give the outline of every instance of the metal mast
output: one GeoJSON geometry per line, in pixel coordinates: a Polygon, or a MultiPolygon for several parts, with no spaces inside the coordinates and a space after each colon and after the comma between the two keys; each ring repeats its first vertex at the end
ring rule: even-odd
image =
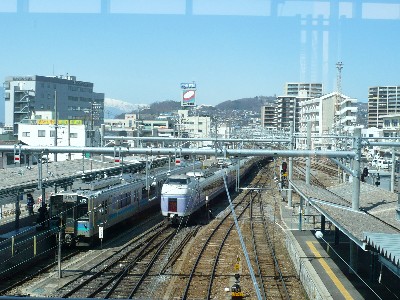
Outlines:
{"type": "Polygon", "coordinates": [[[340,111],[341,93],[342,93],[341,86],[341,72],[343,68],[343,64],[342,62],[338,62],[336,63],[337,73],[337,81],[336,86],[337,84],[337,90],[335,108],[335,113],[337,120],[336,125],[338,130],[337,131],[340,135],[341,131],[341,120],[340,111]]]}

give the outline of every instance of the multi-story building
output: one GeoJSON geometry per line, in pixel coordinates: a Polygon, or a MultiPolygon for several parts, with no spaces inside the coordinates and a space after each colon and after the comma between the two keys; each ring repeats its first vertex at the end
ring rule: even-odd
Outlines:
{"type": "Polygon", "coordinates": [[[103,123],[104,117],[104,93],[97,93],[93,92],[93,83],[80,81],[77,81],[75,76],[58,76],[50,77],[34,75],[35,76],[14,76],[6,77],[4,84],[5,96],[5,126],[8,130],[13,132],[14,136],[18,136],[18,125],[31,119],[34,113],[36,119],[40,119],[42,112],[49,111],[54,112],[53,119],[77,120],[82,120],[86,123],[92,126],[99,126],[103,123]]]}
{"type": "MultiPolygon", "coordinates": [[[[315,136],[320,136],[335,133],[342,133],[340,134],[352,133],[356,123],[357,105],[356,107],[357,99],[351,98],[342,94],[340,95],[336,92],[316,98],[303,100],[300,104],[299,132],[305,135],[307,131],[307,123],[311,121],[311,134],[315,136]],[[335,104],[339,103],[338,106],[335,104]]],[[[314,138],[312,141],[312,148],[325,149],[333,148],[332,141],[322,138],[314,138]]],[[[301,145],[305,145],[305,140],[299,141],[300,148],[304,148],[301,145]]]]}
{"type": "Polygon", "coordinates": [[[184,134],[191,138],[204,138],[210,136],[211,122],[211,117],[193,116],[188,116],[188,110],[178,110],[179,119],[175,126],[179,126],[177,131],[181,133],[181,135],[184,134]]]}
{"type": "Polygon", "coordinates": [[[297,132],[299,131],[300,117],[301,119],[300,111],[301,107],[300,104],[304,101],[311,99],[311,97],[308,97],[306,91],[300,91],[298,95],[294,96],[278,96],[276,102],[276,111],[275,120],[276,126],[278,130],[283,130],[289,128],[289,122],[294,122],[294,131],[297,132]]]}
{"type": "MultiPolygon", "coordinates": [[[[26,123],[20,123],[19,128],[18,139],[23,143],[32,146],[78,146],[82,147],[95,146],[100,146],[100,135],[99,131],[92,132],[91,125],[83,124],[83,120],[58,120],[57,133],[56,131],[53,120],[40,119],[36,120],[31,120],[26,123]]],[[[81,158],[82,154],[65,154],[57,154],[57,160],[60,161],[81,158]]],[[[56,158],[55,154],[50,154],[49,158],[55,162],[56,158]]]]}
{"type": "Polygon", "coordinates": [[[284,95],[291,96],[298,96],[301,90],[302,91],[306,91],[306,96],[311,98],[315,98],[319,97],[323,95],[323,84],[321,83],[286,83],[285,86],[284,91],[284,95]]]}
{"type": "Polygon", "coordinates": [[[274,104],[267,104],[269,105],[261,106],[261,126],[264,128],[272,128],[276,127],[275,118],[275,110],[276,108],[274,104]]]}
{"type": "Polygon", "coordinates": [[[400,86],[376,86],[369,88],[368,101],[368,127],[372,127],[383,128],[383,116],[392,114],[396,114],[400,113],[400,86]]]}

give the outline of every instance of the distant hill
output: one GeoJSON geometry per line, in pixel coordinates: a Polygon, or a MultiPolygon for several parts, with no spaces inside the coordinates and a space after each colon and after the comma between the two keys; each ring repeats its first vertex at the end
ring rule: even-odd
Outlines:
{"type": "Polygon", "coordinates": [[[236,100],[228,100],[221,103],[215,106],[217,109],[222,110],[243,110],[256,112],[260,112],[261,110],[261,106],[265,105],[267,103],[272,103],[275,101],[276,97],[272,96],[267,97],[265,96],[257,96],[253,98],[244,98],[236,100]]]}
{"type": "MultiPolygon", "coordinates": [[[[261,111],[261,106],[267,103],[273,103],[276,97],[272,96],[267,97],[265,96],[257,96],[253,98],[246,98],[235,100],[228,100],[221,103],[215,106],[201,106],[197,107],[197,109],[210,114],[216,110],[229,112],[232,111],[252,111],[258,113],[261,111]]],[[[139,106],[141,118],[148,117],[152,117],[157,116],[163,113],[170,113],[178,110],[182,108],[180,101],[166,100],[160,102],[156,102],[149,105],[148,108],[140,107],[139,106]]],[[[136,113],[138,108],[132,109],[129,105],[125,106],[120,105],[121,109],[124,107],[125,111],[118,114],[115,114],[115,118],[124,118],[124,113],[136,113]]],[[[107,101],[105,105],[106,106],[105,110],[109,109],[107,108],[107,101]]]]}
{"type": "MultiPolygon", "coordinates": [[[[158,116],[163,113],[169,113],[181,109],[181,105],[180,101],[166,100],[167,101],[156,102],[149,105],[141,104],[132,104],[118,100],[105,98],[105,118],[124,118],[124,113],[137,113],[139,108],[141,118],[150,118],[158,116]]],[[[224,112],[228,114],[233,111],[252,111],[256,113],[261,113],[261,106],[262,106],[268,103],[274,103],[275,99],[275,96],[257,96],[253,98],[246,98],[234,100],[227,100],[215,106],[198,106],[197,109],[204,114],[211,116],[217,112],[215,111],[224,112]]],[[[363,102],[358,102],[357,124],[367,126],[367,112],[368,104],[363,102]]]]}

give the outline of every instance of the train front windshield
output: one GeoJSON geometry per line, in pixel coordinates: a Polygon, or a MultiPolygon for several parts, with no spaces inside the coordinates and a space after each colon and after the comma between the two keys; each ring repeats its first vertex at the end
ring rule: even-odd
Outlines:
{"type": "Polygon", "coordinates": [[[88,203],[87,198],[82,197],[78,196],[76,202],[65,202],[66,225],[68,227],[74,227],[74,225],[75,221],[82,220],[87,221],[89,220],[88,211],[88,203]]]}
{"type": "Polygon", "coordinates": [[[166,183],[168,184],[177,185],[181,185],[188,184],[190,182],[189,178],[169,178],[166,183]]]}
{"type": "MultiPolygon", "coordinates": [[[[88,204],[86,203],[80,203],[77,207],[77,219],[80,220],[89,221],[88,208],[88,204]]],[[[79,199],[78,202],[79,203],[79,199]]]]}

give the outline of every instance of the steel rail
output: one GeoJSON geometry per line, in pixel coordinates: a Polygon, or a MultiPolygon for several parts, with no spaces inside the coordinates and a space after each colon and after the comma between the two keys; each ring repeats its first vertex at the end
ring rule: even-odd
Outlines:
{"type": "Polygon", "coordinates": [[[154,235],[147,237],[142,236],[143,240],[137,240],[133,241],[126,246],[119,249],[118,251],[114,252],[112,257],[108,257],[103,260],[99,262],[88,270],[84,272],[79,276],[59,289],[59,293],[62,289],[66,289],[68,284],[75,283],[79,281],[79,283],[67,292],[59,297],[63,298],[67,298],[69,297],[89,282],[93,280],[112,267],[115,263],[129,255],[129,253],[138,249],[148,242],[153,236],[157,236],[157,233],[162,231],[166,224],[162,222],[154,227],[159,231],[155,232],[151,231],[154,235]],[[123,253],[128,247],[132,247],[129,252],[123,253]],[[85,278],[86,276],[90,276],[86,279],[85,278]],[[121,256],[117,258],[118,254],[121,256]],[[105,262],[109,262],[107,265],[105,262]],[[94,271],[98,269],[100,271],[94,271]],[[101,266],[106,265],[105,267],[101,266]]]}
{"type": "MultiPolygon", "coordinates": [[[[208,244],[211,239],[221,226],[226,219],[232,214],[230,210],[221,220],[213,230],[203,245],[203,246],[197,258],[189,275],[188,282],[187,282],[185,290],[183,294],[182,299],[187,299],[187,296],[190,288],[191,282],[194,276],[194,273],[200,261],[200,259],[205,250],[208,245],[208,244]]],[[[243,202],[244,202],[244,198],[243,200],[235,204],[235,208],[243,202]]],[[[234,222],[231,227],[230,228],[234,227],[234,222]]],[[[215,271],[214,267],[212,271],[215,271]]],[[[245,211],[245,210],[246,209],[242,210],[245,211]]]]}
{"type": "MultiPolygon", "coordinates": [[[[276,255],[268,230],[267,222],[264,213],[264,211],[261,200],[259,203],[262,217],[263,219],[264,230],[266,234],[267,241],[274,261],[275,266],[275,270],[278,272],[279,278],[279,279],[282,283],[283,288],[286,299],[290,299],[290,296],[281,271],[276,255]]],[[[279,290],[279,285],[278,288],[279,290]]]]}
{"type": "Polygon", "coordinates": [[[160,255],[162,250],[164,250],[167,244],[168,243],[173,239],[178,231],[179,230],[175,230],[161,242],[156,252],[152,257],[149,263],[147,264],[146,269],[141,276],[138,281],[132,289],[128,297],[130,299],[132,299],[135,294],[136,293],[143,282],[145,278],[149,273],[156,260],[160,255]]]}
{"type": "MultiPolygon", "coordinates": [[[[252,197],[250,203],[250,224],[251,232],[252,236],[253,250],[255,254],[255,262],[257,267],[258,275],[260,281],[262,296],[263,294],[264,299],[267,299],[267,295],[265,289],[265,285],[261,270],[260,265],[258,258],[257,244],[255,238],[254,220],[253,215],[253,209],[254,199],[257,197],[252,197]]],[[[260,198],[260,193],[257,193],[259,196],[260,198]]],[[[262,217],[264,221],[264,216],[262,216],[262,217]]],[[[261,203],[260,201],[260,205],[261,207],[261,203]]]]}
{"type": "MultiPolygon", "coordinates": [[[[233,221],[232,223],[226,234],[220,244],[219,250],[218,251],[216,255],[216,258],[213,265],[212,272],[209,283],[207,295],[207,299],[211,299],[212,286],[213,284],[216,268],[219,261],[219,257],[225,242],[229,235],[235,224],[233,221]]],[[[239,204],[244,202],[244,198],[251,194],[251,190],[248,190],[245,194],[242,201],[239,204]]],[[[239,216],[239,219],[246,210],[249,205],[250,205],[250,201],[243,210],[239,216]]],[[[237,207],[237,206],[238,205],[234,206],[237,207]]]]}

